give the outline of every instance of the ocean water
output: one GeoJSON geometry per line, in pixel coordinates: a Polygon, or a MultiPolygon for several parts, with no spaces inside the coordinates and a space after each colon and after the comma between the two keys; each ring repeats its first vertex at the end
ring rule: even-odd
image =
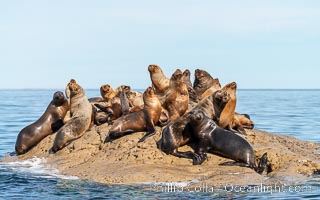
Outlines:
{"type": "MultiPolygon", "coordinates": [[[[242,189],[238,188],[212,188],[205,186],[199,188],[187,189],[186,183],[178,183],[176,190],[164,189],[167,184],[150,183],[127,185],[99,184],[73,177],[60,175],[58,170],[48,169],[44,166],[45,159],[35,158],[29,160],[16,162],[0,162],[0,199],[103,199],[189,199],[268,199],[272,198],[281,199],[320,199],[320,176],[311,177],[308,181],[293,186],[287,185],[282,189],[270,190],[261,186],[260,190],[252,190],[253,185],[242,189]]],[[[239,90],[237,94],[238,98],[237,109],[238,113],[247,113],[255,123],[255,128],[281,134],[294,136],[300,139],[320,143],[320,90],[239,90]]],[[[17,135],[21,129],[38,119],[43,113],[51,100],[53,93],[57,90],[0,90],[0,159],[13,151],[17,135]]],[[[86,90],[87,96],[92,97],[99,96],[99,90],[86,90]]]]}

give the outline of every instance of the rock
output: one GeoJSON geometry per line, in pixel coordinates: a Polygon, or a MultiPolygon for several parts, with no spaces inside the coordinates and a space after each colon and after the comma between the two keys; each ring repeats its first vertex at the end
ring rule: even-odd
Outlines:
{"type": "MultiPolygon", "coordinates": [[[[192,160],[167,155],[161,151],[156,146],[156,142],[161,138],[161,128],[157,126],[157,134],[149,138],[143,143],[136,143],[145,133],[143,132],[131,134],[118,139],[110,143],[103,144],[104,137],[108,134],[108,124],[104,124],[86,133],[83,137],[73,142],[65,148],[53,155],[49,155],[47,150],[51,148],[55,134],[49,136],[42,141],[35,147],[24,155],[17,157],[20,159],[28,159],[35,156],[47,158],[47,165],[52,166],[60,170],[62,174],[70,175],[103,183],[128,183],[163,182],[187,182],[191,181],[195,184],[200,184],[207,183],[213,186],[220,187],[230,184],[243,185],[254,185],[280,183],[291,181],[304,180],[313,174],[319,174],[320,168],[319,145],[311,142],[302,141],[290,136],[272,134],[264,131],[256,130],[246,130],[248,134],[245,138],[252,144],[257,158],[259,158],[266,152],[268,153],[269,163],[272,169],[272,173],[260,175],[253,170],[249,168],[237,166],[224,166],[218,165],[231,160],[216,155],[208,154],[208,159],[201,166],[192,166],[192,160]]],[[[188,145],[180,148],[181,151],[185,151],[192,150],[188,145]]]]}

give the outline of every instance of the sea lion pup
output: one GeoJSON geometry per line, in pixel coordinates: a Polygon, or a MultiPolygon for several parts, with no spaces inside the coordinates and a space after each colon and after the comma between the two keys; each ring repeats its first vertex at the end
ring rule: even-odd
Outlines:
{"type": "MultiPolygon", "coordinates": [[[[188,110],[189,102],[189,97],[188,90],[186,85],[183,81],[183,75],[180,69],[177,69],[172,75],[170,79],[170,85],[166,93],[165,98],[162,105],[164,109],[166,109],[168,112],[169,117],[169,121],[177,118],[181,116],[188,110]]],[[[161,101],[162,97],[160,100],[161,101]]]]}
{"type": "Polygon", "coordinates": [[[236,105],[237,100],[236,95],[237,84],[234,82],[233,82],[226,85],[222,88],[222,90],[227,92],[230,96],[230,100],[226,105],[222,111],[219,118],[218,125],[222,128],[236,132],[238,132],[244,134],[246,133],[244,133],[233,129],[234,117],[234,116],[236,105]]]}
{"type": "MultiPolygon", "coordinates": [[[[192,111],[191,111],[178,118],[174,120],[169,122],[166,127],[162,129],[162,137],[157,143],[157,147],[167,154],[170,154],[175,156],[193,159],[194,156],[192,152],[188,151],[189,152],[182,152],[178,151],[178,148],[186,144],[190,143],[193,139],[192,135],[192,131],[189,124],[190,120],[189,116],[192,111]]],[[[218,116],[219,114],[231,97],[224,91],[218,90],[213,94],[209,97],[203,100],[195,107],[194,106],[193,110],[201,109],[209,118],[215,118],[216,112],[218,116]]]]}
{"type": "Polygon", "coordinates": [[[190,72],[187,68],[183,73],[183,80],[187,87],[189,95],[189,103],[195,104],[199,102],[200,98],[199,97],[195,91],[192,85],[190,77],[190,72]]]}
{"type": "Polygon", "coordinates": [[[256,165],[254,152],[252,146],[243,138],[236,134],[232,132],[219,127],[214,121],[209,118],[200,110],[195,109],[189,116],[191,128],[193,135],[197,140],[193,161],[193,165],[200,165],[207,157],[208,152],[220,155],[231,159],[253,169],[258,173],[261,174],[267,166],[267,153],[264,153],[260,160],[258,166],[256,165]]]}
{"type": "Polygon", "coordinates": [[[138,142],[143,142],[147,138],[155,134],[156,133],[155,124],[159,121],[162,109],[161,104],[159,100],[155,94],[154,88],[148,87],[145,91],[143,95],[144,105],[144,109],[136,112],[130,113],[115,120],[112,126],[109,130],[109,133],[104,142],[105,143],[109,142],[120,137],[131,133],[143,131],[148,131],[138,142]]]}
{"type": "Polygon", "coordinates": [[[93,111],[92,107],[86,96],[83,88],[78,84],[77,84],[75,80],[71,80],[68,84],[68,89],[70,93],[70,114],[71,118],[66,123],[63,127],[59,129],[55,138],[54,143],[52,147],[49,152],[54,153],[68,145],[71,142],[84,135],[84,134],[90,127],[92,121],[93,111]]]}
{"type": "Polygon", "coordinates": [[[164,74],[160,66],[153,64],[152,64],[148,66],[148,70],[150,74],[151,82],[152,80],[152,85],[155,89],[155,93],[158,94],[163,95],[169,87],[170,83],[169,83],[170,81],[164,74]]]}
{"type": "Polygon", "coordinates": [[[55,132],[60,129],[64,125],[63,120],[69,108],[67,100],[62,92],[58,91],[54,93],[53,98],[49,105],[44,113],[38,120],[22,129],[18,135],[15,146],[16,154],[19,155],[23,154],[29,151],[32,147],[36,146],[39,142],[47,136],[55,132]]]}

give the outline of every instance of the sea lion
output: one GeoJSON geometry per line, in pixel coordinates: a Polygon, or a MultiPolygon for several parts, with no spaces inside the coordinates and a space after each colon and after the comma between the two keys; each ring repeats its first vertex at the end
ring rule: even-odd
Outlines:
{"type": "Polygon", "coordinates": [[[218,116],[219,114],[230,98],[228,94],[224,91],[218,90],[213,94],[205,99],[199,102],[199,104],[195,107],[191,111],[178,118],[174,120],[169,122],[166,127],[162,131],[162,137],[157,143],[157,147],[164,152],[175,156],[193,159],[194,156],[192,152],[188,151],[189,152],[182,152],[178,151],[178,148],[186,144],[190,143],[193,139],[192,135],[192,131],[189,124],[190,120],[189,116],[191,112],[198,109],[202,110],[209,118],[215,118],[216,112],[218,116]]]}
{"type": "Polygon", "coordinates": [[[218,78],[214,78],[212,81],[211,86],[200,95],[200,99],[203,99],[210,95],[216,91],[221,89],[221,85],[220,82],[218,78]]]}
{"type": "Polygon", "coordinates": [[[18,135],[16,140],[15,149],[18,156],[27,152],[36,145],[43,139],[47,136],[55,132],[60,129],[64,125],[63,120],[66,114],[69,109],[68,102],[63,93],[63,92],[58,91],[54,93],[53,98],[49,105],[44,113],[38,120],[22,129],[18,135]]]}
{"type": "Polygon", "coordinates": [[[128,94],[127,95],[128,100],[129,102],[130,108],[130,112],[135,112],[143,109],[144,104],[143,99],[143,94],[141,92],[133,91],[128,94]]]}
{"type": "Polygon", "coordinates": [[[156,133],[155,124],[159,121],[162,109],[161,104],[159,100],[155,94],[155,89],[149,86],[145,91],[143,95],[144,105],[144,109],[136,112],[130,113],[115,120],[112,126],[109,130],[109,133],[104,142],[105,143],[109,142],[122,136],[128,134],[141,131],[148,131],[138,142],[143,142],[146,138],[151,136],[156,133]]]}
{"type": "Polygon", "coordinates": [[[115,91],[110,85],[106,84],[100,87],[100,91],[101,95],[105,100],[104,102],[96,102],[93,104],[95,108],[96,112],[95,119],[96,117],[96,124],[99,125],[106,122],[110,122],[117,119],[123,115],[127,114],[130,110],[129,100],[128,102],[127,96],[131,91],[130,86],[123,85],[119,86],[115,91]]]}
{"type": "Polygon", "coordinates": [[[186,85],[183,81],[183,75],[180,69],[177,69],[172,75],[170,79],[170,86],[167,91],[165,97],[165,99],[162,105],[168,112],[169,116],[169,120],[173,120],[181,116],[188,110],[189,102],[189,97],[188,90],[186,85]]]}
{"type": "Polygon", "coordinates": [[[86,97],[84,89],[72,79],[67,85],[67,88],[70,92],[70,120],[66,122],[64,126],[60,128],[56,135],[53,145],[49,152],[54,153],[68,145],[71,142],[84,135],[86,131],[90,128],[91,123],[93,119],[93,111],[92,106],[86,97]]]}
{"type": "Polygon", "coordinates": [[[193,86],[195,91],[201,100],[202,99],[203,99],[210,95],[215,91],[222,88],[221,87],[221,86],[218,78],[213,79],[211,75],[206,71],[204,70],[196,69],[195,72],[195,77],[193,86]]]}
{"type": "Polygon", "coordinates": [[[160,66],[153,64],[152,64],[148,66],[148,70],[150,74],[151,82],[152,80],[152,85],[155,89],[155,93],[158,94],[163,95],[169,87],[170,83],[169,83],[170,81],[164,74],[160,66]]]}
{"type": "Polygon", "coordinates": [[[198,103],[200,99],[193,87],[191,81],[190,77],[191,73],[190,75],[190,70],[186,69],[183,73],[183,80],[187,87],[189,95],[189,102],[190,104],[194,104],[198,103]]]}
{"type": "Polygon", "coordinates": [[[110,85],[106,84],[105,84],[101,86],[100,89],[100,93],[103,99],[105,99],[107,101],[111,101],[113,98],[114,97],[116,96],[116,92],[115,91],[110,85]]]}
{"type": "Polygon", "coordinates": [[[214,121],[209,118],[200,110],[195,109],[189,116],[191,128],[193,135],[197,140],[193,161],[193,165],[200,165],[207,157],[208,152],[220,155],[231,159],[253,169],[260,174],[266,169],[267,165],[267,153],[263,154],[257,167],[254,153],[252,146],[243,138],[236,134],[232,132],[219,127],[214,121]]]}
{"type": "Polygon", "coordinates": [[[247,114],[240,114],[236,112],[235,112],[234,116],[233,125],[233,129],[235,130],[239,130],[243,132],[245,132],[244,128],[245,129],[253,129],[254,127],[254,122],[251,120],[249,115],[247,114]]]}
{"type": "Polygon", "coordinates": [[[222,128],[223,128],[236,132],[238,131],[233,130],[234,115],[236,106],[237,99],[236,96],[237,83],[233,82],[226,85],[222,88],[222,90],[227,92],[230,96],[230,99],[222,111],[219,118],[218,125],[222,128]]]}

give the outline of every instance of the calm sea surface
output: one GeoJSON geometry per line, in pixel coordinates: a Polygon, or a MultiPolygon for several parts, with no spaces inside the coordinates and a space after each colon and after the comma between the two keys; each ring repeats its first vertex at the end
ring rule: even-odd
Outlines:
{"type": "MultiPolygon", "coordinates": [[[[315,176],[292,190],[283,192],[272,192],[265,190],[259,192],[255,192],[248,190],[244,192],[235,191],[231,192],[230,188],[225,190],[216,188],[203,188],[198,190],[188,191],[179,192],[159,191],[159,187],[153,184],[135,185],[111,185],[99,184],[71,177],[59,175],[60,172],[44,168],[45,159],[35,158],[30,160],[11,163],[0,162],[0,199],[38,199],[42,198],[51,199],[152,199],[215,199],[219,198],[246,199],[267,199],[271,198],[284,199],[320,199],[320,177],[315,176]]],[[[250,114],[251,118],[255,123],[255,128],[275,133],[294,136],[300,139],[320,143],[320,90],[239,90],[237,94],[238,98],[237,108],[237,112],[250,114]]],[[[13,152],[16,138],[17,135],[21,129],[38,119],[43,113],[51,100],[53,93],[57,90],[0,90],[0,158],[6,156],[9,152],[13,152]]],[[[87,90],[87,96],[92,97],[99,96],[99,90],[87,90]]]]}

